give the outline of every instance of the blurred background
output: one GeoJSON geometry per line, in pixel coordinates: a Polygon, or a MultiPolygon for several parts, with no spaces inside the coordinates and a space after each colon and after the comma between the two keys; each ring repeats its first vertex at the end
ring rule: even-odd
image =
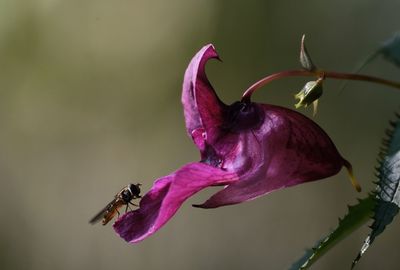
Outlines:
{"type": "MultiPolygon", "coordinates": [[[[142,182],[144,191],[149,189],[156,178],[168,174],[187,162],[199,160],[199,153],[186,135],[180,97],[184,71],[192,56],[205,44],[213,42],[224,62],[212,61],[207,67],[209,77],[221,98],[227,103],[236,102],[247,87],[262,77],[277,71],[299,67],[298,56],[301,35],[306,33],[308,48],[316,64],[330,70],[349,72],[367,55],[400,28],[399,16],[400,2],[395,0],[369,1],[261,1],[201,1],[67,0],[0,0],[0,202],[2,206],[0,229],[0,253],[1,269],[194,269],[286,269],[319,239],[336,226],[338,217],[347,213],[347,204],[356,204],[356,197],[365,197],[372,184],[375,161],[384,131],[400,104],[400,92],[373,84],[351,83],[339,94],[340,82],[330,80],[326,84],[316,121],[329,133],[342,155],[352,162],[357,176],[364,189],[363,194],[357,194],[350,184],[344,170],[335,177],[283,190],[244,204],[210,210],[193,209],[190,203],[200,203],[217,190],[207,190],[191,198],[168,224],[152,237],[137,245],[127,244],[114,233],[111,226],[89,225],[88,220],[113,198],[114,194],[130,182],[142,182]]],[[[395,220],[377,240],[359,264],[358,269],[395,269],[398,262],[399,221],[395,220]]],[[[348,269],[369,230],[365,226],[335,248],[317,263],[313,269],[348,269]]],[[[294,108],[293,94],[300,90],[306,79],[290,78],[269,85],[254,96],[257,101],[294,108]]],[[[377,60],[362,72],[399,81],[399,69],[382,60],[377,60]]],[[[311,110],[300,111],[311,117],[311,110]]]]}

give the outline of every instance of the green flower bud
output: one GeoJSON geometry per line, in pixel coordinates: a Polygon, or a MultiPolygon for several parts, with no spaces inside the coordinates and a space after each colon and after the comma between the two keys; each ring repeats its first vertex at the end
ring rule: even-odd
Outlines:
{"type": "Polygon", "coordinates": [[[316,81],[313,81],[307,82],[300,92],[295,95],[295,99],[299,99],[299,101],[295,106],[296,108],[300,108],[302,106],[306,107],[318,100],[322,95],[323,91],[322,83],[323,79],[321,78],[316,81]]]}

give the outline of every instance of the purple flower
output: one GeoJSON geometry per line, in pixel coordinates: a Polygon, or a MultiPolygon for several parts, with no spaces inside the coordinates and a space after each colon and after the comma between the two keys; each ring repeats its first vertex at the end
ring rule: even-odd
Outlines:
{"type": "Polygon", "coordinates": [[[139,242],[156,232],[173,216],[184,201],[197,192],[209,186],[226,186],[205,202],[194,206],[204,208],[212,208],[239,203],[254,199],[275,190],[332,176],[339,172],[343,166],[350,167],[349,163],[343,159],[328,136],[316,123],[299,113],[282,107],[252,102],[248,100],[226,105],[219,99],[208,80],[205,71],[206,62],[210,59],[218,57],[213,45],[207,45],[200,50],[191,61],[184,76],[182,98],[187,132],[200,151],[202,161],[187,164],[171,174],[158,179],[148,193],[143,196],[139,209],[126,213],[115,222],[114,229],[125,240],[132,243],[139,242]]]}

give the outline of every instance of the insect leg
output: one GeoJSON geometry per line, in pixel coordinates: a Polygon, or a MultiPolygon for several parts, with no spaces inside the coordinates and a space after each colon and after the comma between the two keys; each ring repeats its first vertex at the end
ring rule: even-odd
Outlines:
{"type": "Polygon", "coordinates": [[[138,207],[140,206],[131,202],[128,203],[134,206],[138,207]]]}

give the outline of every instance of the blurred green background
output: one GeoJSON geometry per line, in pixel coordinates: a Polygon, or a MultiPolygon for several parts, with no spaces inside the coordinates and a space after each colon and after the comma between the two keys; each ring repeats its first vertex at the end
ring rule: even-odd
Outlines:
{"type": "MultiPolygon", "coordinates": [[[[183,74],[190,59],[200,47],[212,41],[225,62],[208,64],[208,74],[220,97],[228,103],[237,100],[248,86],[263,76],[281,70],[299,67],[298,54],[301,35],[306,33],[308,48],[317,65],[332,70],[349,72],[384,40],[400,28],[399,14],[400,2],[395,0],[317,1],[218,1],[204,0],[200,1],[68,0],[0,0],[0,163],[2,216],[0,226],[0,269],[194,269],[287,269],[301,254],[337,224],[337,218],[347,212],[346,204],[353,204],[371,188],[376,155],[388,121],[399,107],[400,94],[395,90],[367,83],[352,83],[340,94],[340,82],[328,80],[316,120],[330,135],[343,155],[352,162],[364,192],[358,195],[351,186],[344,171],[329,179],[282,190],[248,203],[211,210],[194,209],[190,205],[204,200],[216,190],[205,191],[191,198],[170,222],[155,235],[136,245],[128,245],[114,233],[111,226],[90,226],[87,221],[129,182],[141,182],[145,192],[156,178],[168,174],[187,162],[199,159],[199,154],[190,139],[186,136],[180,99],[183,74]]],[[[399,224],[397,219],[379,238],[360,263],[358,269],[397,269],[399,224]]],[[[315,265],[314,269],[348,269],[369,230],[365,227],[340,244],[315,265]]],[[[292,78],[270,84],[253,97],[259,101],[293,108],[293,95],[304,85],[305,79],[292,78]]],[[[379,60],[365,69],[364,73],[399,80],[400,71],[389,63],[379,60]]],[[[311,110],[301,111],[311,117],[311,110]]]]}

